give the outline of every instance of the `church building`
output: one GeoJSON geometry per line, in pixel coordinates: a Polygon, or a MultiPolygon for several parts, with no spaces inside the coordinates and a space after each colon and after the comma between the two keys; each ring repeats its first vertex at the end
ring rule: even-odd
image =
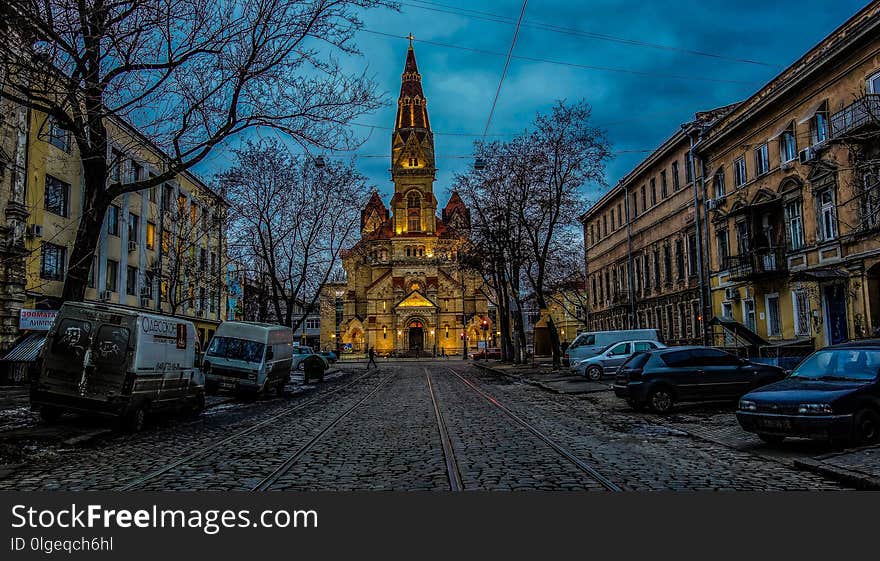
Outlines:
{"type": "Polygon", "coordinates": [[[436,172],[434,142],[425,98],[413,48],[410,42],[403,74],[391,149],[391,171],[394,190],[389,209],[375,190],[362,212],[361,239],[342,256],[347,281],[325,286],[321,317],[322,347],[363,352],[372,347],[380,354],[420,356],[461,354],[463,343],[472,349],[491,334],[488,315],[488,304],[480,276],[459,267],[457,257],[470,229],[470,211],[455,191],[438,217],[434,185],[436,172]]]}

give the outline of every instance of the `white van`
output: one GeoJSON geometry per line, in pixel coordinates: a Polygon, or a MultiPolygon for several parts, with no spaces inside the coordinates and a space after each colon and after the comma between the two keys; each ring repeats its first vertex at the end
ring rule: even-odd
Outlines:
{"type": "Polygon", "coordinates": [[[47,421],[55,420],[63,410],[122,416],[131,430],[143,429],[147,413],[160,410],[185,410],[196,414],[204,408],[204,380],[196,365],[196,330],[192,323],[182,319],[152,314],[125,307],[92,303],[66,302],[62,306],[48,334],[43,350],[40,374],[32,384],[30,402],[47,421]]]}
{"type": "Polygon", "coordinates": [[[630,340],[642,340],[659,341],[658,331],[654,329],[637,329],[635,330],[628,330],[585,332],[578,335],[565,351],[564,358],[569,360],[570,366],[575,369],[578,362],[596,355],[613,343],[630,340]]]}
{"type": "Polygon", "coordinates": [[[263,393],[273,389],[280,396],[291,375],[293,344],[293,331],[288,327],[266,323],[229,321],[221,324],[215,332],[208,346],[202,366],[209,392],[220,388],[235,391],[245,391],[263,393]]]}

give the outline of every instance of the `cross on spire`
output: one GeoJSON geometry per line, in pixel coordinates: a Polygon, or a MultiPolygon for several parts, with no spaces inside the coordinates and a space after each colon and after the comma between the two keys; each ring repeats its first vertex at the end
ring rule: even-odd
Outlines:
{"type": "Polygon", "coordinates": [[[406,38],[409,40],[409,46],[412,47],[413,45],[413,41],[415,38],[411,31],[406,38]]]}

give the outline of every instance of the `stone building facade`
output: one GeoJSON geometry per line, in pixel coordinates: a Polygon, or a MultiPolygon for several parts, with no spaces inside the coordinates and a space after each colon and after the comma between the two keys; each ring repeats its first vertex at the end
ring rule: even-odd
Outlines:
{"type": "Polygon", "coordinates": [[[412,44],[407,53],[391,146],[391,172],[395,190],[388,209],[375,191],[362,212],[361,240],[342,257],[347,277],[345,282],[325,286],[321,306],[321,346],[328,347],[328,338],[342,351],[363,352],[372,347],[381,354],[458,354],[464,344],[473,349],[481,339],[480,324],[488,315],[488,305],[481,280],[458,267],[457,254],[470,226],[470,213],[457,193],[453,193],[438,217],[434,186],[436,169],[433,138],[421,79],[412,44]]]}

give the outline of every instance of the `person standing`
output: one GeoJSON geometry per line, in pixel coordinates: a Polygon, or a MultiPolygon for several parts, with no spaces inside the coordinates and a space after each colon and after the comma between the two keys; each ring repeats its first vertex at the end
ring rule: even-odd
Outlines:
{"type": "Polygon", "coordinates": [[[369,358],[367,366],[367,370],[369,370],[371,365],[377,368],[378,370],[378,366],[375,360],[375,352],[374,347],[370,347],[368,350],[368,356],[369,358]]]}

